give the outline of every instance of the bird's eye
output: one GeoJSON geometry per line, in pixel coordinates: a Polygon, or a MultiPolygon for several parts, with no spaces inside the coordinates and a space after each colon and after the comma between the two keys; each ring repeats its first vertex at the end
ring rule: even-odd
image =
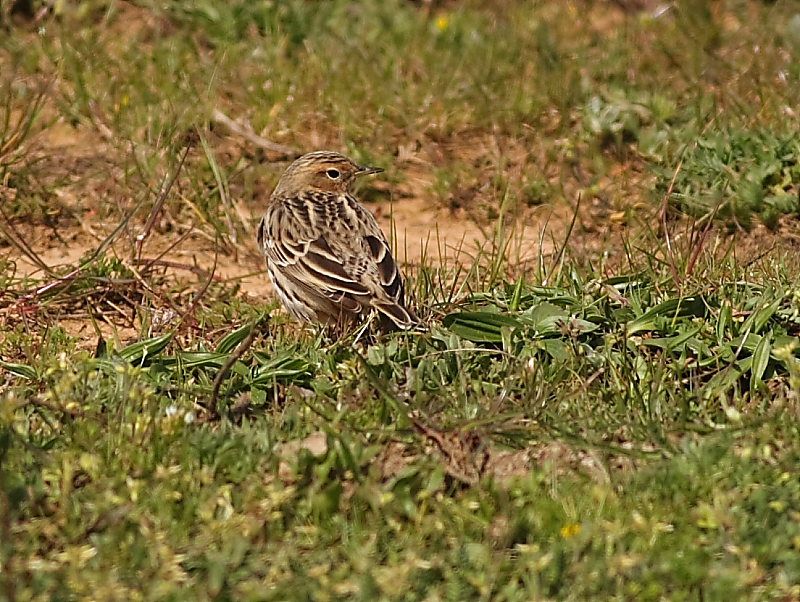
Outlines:
{"type": "Polygon", "coordinates": [[[330,179],[335,180],[339,179],[341,174],[339,170],[331,168],[331,169],[326,170],[326,174],[330,179]]]}

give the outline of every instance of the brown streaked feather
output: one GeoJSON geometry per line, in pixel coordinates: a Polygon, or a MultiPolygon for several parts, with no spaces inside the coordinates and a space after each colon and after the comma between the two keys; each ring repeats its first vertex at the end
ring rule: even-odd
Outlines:
{"type": "Polygon", "coordinates": [[[319,175],[317,170],[334,165],[344,173],[349,169],[353,174],[358,166],[336,153],[322,152],[302,157],[289,168],[270,199],[270,204],[258,229],[258,240],[267,260],[269,272],[283,303],[295,317],[307,321],[340,322],[348,315],[352,318],[362,317],[373,308],[386,318],[380,321],[386,326],[408,328],[417,322],[416,316],[405,307],[402,277],[387,241],[374,217],[347,192],[349,181],[334,190],[304,185],[319,175]]]}

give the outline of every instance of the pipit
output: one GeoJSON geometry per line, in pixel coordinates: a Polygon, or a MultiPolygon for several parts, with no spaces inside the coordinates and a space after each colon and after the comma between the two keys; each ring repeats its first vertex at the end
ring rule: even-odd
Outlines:
{"type": "Polygon", "coordinates": [[[287,168],[270,197],[268,207],[258,229],[258,242],[265,256],[270,278],[281,301],[290,314],[301,321],[341,328],[365,321],[372,313],[377,313],[382,330],[405,329],[414,325],[418,319],[405,304],[403,278],[392,255],[388,242],[372,214],[349,192],[356,178],[383,171],[378,168],[361,166],[341,154],[328,151],[317,151],[301,156],[287,168]]]}

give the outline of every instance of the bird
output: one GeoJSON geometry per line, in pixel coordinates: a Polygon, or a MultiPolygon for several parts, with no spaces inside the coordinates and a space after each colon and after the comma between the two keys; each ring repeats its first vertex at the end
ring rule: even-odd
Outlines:
{"type": "Polygon", "coordinates": [[[301,155],[283,173],[271,195],[257,231],[258,244],[266,260],[268,274],[282,304],[293,317],[302,322],[342,329],[350,325],[363,323],[373,314],[378,314],[380,330],[385,331],[414,328],[419,320],[406,303],[403,277],[392,254],[390,246],[375,218],[352,194],[351,189],[357,178],[382,172],[381,168],[360,165],[343,154],[322,150],[301,155]]]}

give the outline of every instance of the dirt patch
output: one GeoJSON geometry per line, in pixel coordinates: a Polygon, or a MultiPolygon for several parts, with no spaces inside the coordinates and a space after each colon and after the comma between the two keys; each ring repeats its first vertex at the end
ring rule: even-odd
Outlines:
{"type": "MultiPolygon", "coordinates": [[[[382,204],[370,206],[387,235],[392,234],[398,260],[408,265],[470,265],[480,253],[491,252],[499,244],[496,226],[483,226],[465,216],[437,209],[424,199],[404,199],[392,205],[382,204]]],[[[221,282],[237,282],[243,294],[254,296],[270,294],[271,288],[265,274],[264,264],[254,241],[242,240],[240,247],[231,252],[225,252],[201,235],[189,236],[176,246],[180,232],[167,235],[153,235],[148,240],[143,257],[156,259],[179,278],[200,270],[214,273],[221,282]]],[[[103,238],[100,232],[111,229],[95,223],[90,232],[78,225],[60,227],[56,230],[42,226],[27,226],[18,224],[14,227],[19,237],[25,240],[42,263],[53,269],[77,264],[96,250],[103,238]]],[[[563,218],[559,216],[550,217],[543,210],[544,220],[534,215],[528,223],[519,222],[510,224],[505,252],[511,265],[534,261],[540,253],[546,256],[553,252],[555,242],[546,235],[545,228],[560,231],[563,227],[563,218]]],[[[17,276],[38,277],[43,271],[34,259],[24,254],[15,246],[10,245],[0,251],[0,256],[17,264],[17,276]]],[[[108,251],[123,261],[132,257],[133,244],[127,237],[112,245],[108,251]]]]}

